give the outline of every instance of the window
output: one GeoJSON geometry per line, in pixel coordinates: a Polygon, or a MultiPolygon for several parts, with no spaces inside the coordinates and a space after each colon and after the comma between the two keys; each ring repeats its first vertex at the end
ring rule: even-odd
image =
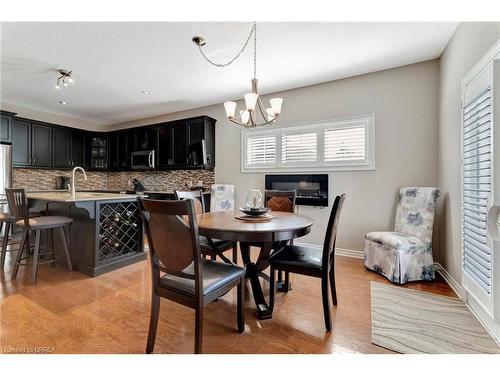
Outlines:
{"type": "Polygon", "coordinates": [[[283,133],[281,139],[282,148],[281,157],[281,163],[284,164],[315,162],[317,161],[317,134],[314,132],[310,133],[305,133],[291,134],[283,133]]]}
{"type": "Polygon", "coordinates": [[[375,170],[374,127],[374,115],[361,116],[313,124],[289,127],[242,130],[242,172],[263,172],[277,170],[287,171],[314,170],[324,171],[355,170],[375,170]]]}
{"type": "Polygon", "coordinates": [[[260,136],[256,135],[257,136],[251,136],[247,138],[246,149],[246,164],[250,167],[256,167],[269,165],[271,166],[275,165],[276,161],[276,137],[273,135],[264,135],[260,136]]]}

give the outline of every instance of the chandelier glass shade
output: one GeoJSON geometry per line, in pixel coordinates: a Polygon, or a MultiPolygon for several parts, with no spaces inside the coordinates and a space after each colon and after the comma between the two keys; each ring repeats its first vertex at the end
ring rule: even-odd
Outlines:
{"type": "Polygon", "coordinates": [[[224,67],[229,65],[235,61],[244,51],[253,35],[254,49],[253,53],[254,61],[254,75],[251,81],[251,92],[244,94],[245,109],[237,111],[237,103],[233,101],[224,102],[224,106],[227,118],[234,123],[249,128],[271,124],[275,122],[281,114],[282,110],[283,99],[279,97],[273,98],[269,100],[269,107],[266,107],[262,101],[258,91],[258,80],[256,77],[256,66],[257,26],[255,22],[245,43],[236,56],[232,58],[229,62],[220,64],[212,61],[203,52],[202,47],[206,45],[206,41],[202,37],[198,36],[193,37],[192,40],[198,47],[203,57],[211,64],[218,67],[224,67]]]}

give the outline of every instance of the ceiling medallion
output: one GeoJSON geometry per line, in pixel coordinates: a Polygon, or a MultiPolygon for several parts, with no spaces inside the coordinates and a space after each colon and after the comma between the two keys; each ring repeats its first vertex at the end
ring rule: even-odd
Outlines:
{"type": "Polygon", "coordinates": [[[72,77],[72,71],[68,71],[60,68],[59,72],[60,76],[58,77],[57,82],[55,86],[55,89],[60,90],[62,86],[66,87],[70,84],[74,83],[74,81],[72,77]]]}
{"type": "Polygon", "coordinates": [[[257,56],[256,58],[257,42],[257,26],[255,21],[248,37],[243,46],[237,54],[232,59],[225,63],[221,64],[214,62],[207,57],[202,48],[207,44],[204,38],[200,36],[196,36],[192,38],[193,43],[197,45],[200,52],[206,61],[217,67],[225,67],[237,60],[246,48],[253,34],[253,38],[254,74],[251,82],[252,92],[244,94],[245,105],[245,109],[239,111],[239,116],[235,116],[236,112],[237,103],[232,101],[226,102],[224,104],[227,118],[234,123],[249,128],[253,128],[260,126],[273,124],[281,114],[283,99],[279,97],[270,99],[270,107],[266,109],[262,102],[257,88],[258,82],[256,76],[257,56]],[[259,114],[261,118],[259,122],[259,114]]]}

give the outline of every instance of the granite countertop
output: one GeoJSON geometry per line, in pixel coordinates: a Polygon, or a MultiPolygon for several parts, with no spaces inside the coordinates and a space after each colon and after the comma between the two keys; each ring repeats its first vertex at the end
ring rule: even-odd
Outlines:
{"type": "Polygon", "coordinates": [[[30,199],[47,201],[60,202],[69,202],[67,203],[76,202],[92,201],[109,200],[126,200],[128,201],[136,199],[138,197],[136,195],[128,194],[110,193],[92,192],[76,192],[76,196],[73,200],[70,196],[70,193],[66,191],[38,191],[36,192],[27,192],[27,198],[30,199]]]}

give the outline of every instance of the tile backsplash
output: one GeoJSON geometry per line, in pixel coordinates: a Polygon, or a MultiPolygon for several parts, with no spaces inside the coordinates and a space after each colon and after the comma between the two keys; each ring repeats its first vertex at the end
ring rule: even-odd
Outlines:
{"type": "MultiPolygon", "coordinates": [[[[88,181],[84,180],[80,171],[77,172],[77,188],[80,190],[132,190],[130,182],[131,178],[137,178],[143,183],[147,190],[154,191],[173,191],[177,189],[184,189],[191,186],[197,186],[201,183],[205,190],[210,190],[211,185],[215,183],[215,172],[203,170],[174,170],[170,171],[154,171],[136,172],[132,171],[122,172],[87,172],[88,181]]],[[[66,176],[71,177],[71,171],[65,170],[49,170],[22,168],[14,168],[13,173],[13,187],[18,188],[24,188],[27,190],[52,190],[56,188],[56,178],[59,176],[66,176]]]]}

